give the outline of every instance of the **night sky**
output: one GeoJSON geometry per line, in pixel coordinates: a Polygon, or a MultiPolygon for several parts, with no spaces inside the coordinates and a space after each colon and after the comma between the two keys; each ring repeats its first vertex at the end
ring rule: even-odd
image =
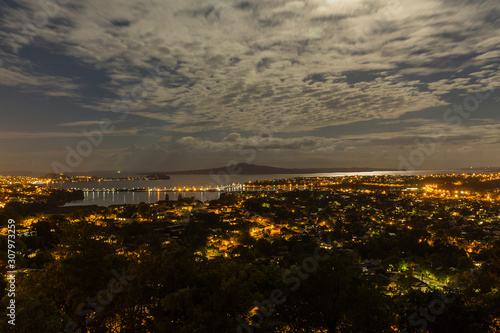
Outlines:
{"type": "Polygon", "coordinates": [[[18,171],[51,172],[62,165],[69,171],[115,170],[146,171],[196,169],[223,166],[230,161],[286,167],[371,167],[395,169],[405,165],[419,169],[450,169],[466,167],[499,166],[500,10],[499,0],[383,0],[227,1],[157,0],[153,1],[99,0],[22,1],[2,0],[0,15],[0,172],[18,171]],[[68,161],[68,150],[80,155],[68,161]],[[96,130],[107,128],[101,137],[96,130]]]}

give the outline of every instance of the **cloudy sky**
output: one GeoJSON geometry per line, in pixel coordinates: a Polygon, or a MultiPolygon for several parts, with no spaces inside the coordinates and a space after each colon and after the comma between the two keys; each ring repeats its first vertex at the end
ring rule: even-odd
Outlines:
{"type": "Polygon", "coordinates": [[[500,56],[500,3],[496,0],[200,0],[89,0],[25,1],[3,0],[0,15],[0,171],[53,171],[55,166],[66,171],[117,170],[176,170],[222,166],[231,161],[287,167],[362,167],[436,169],[478,166],[500,166],[499,144],[500,56]]]}

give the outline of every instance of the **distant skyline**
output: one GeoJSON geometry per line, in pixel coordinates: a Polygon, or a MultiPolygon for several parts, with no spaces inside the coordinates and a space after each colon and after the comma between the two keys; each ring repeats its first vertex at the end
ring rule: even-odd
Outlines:
{"type": "Polygon", "coordinates": [[[455,169],[468,167],[499,166],[500,101],[500,5],[497,0],[421,0],[193,1],[66,1],[22,1],[4,0],[0,17],[0,173],[13,171],[50,172],[83,172],[104,170],[165,171],[214,168],[237,162],[287,168],[362,167],[396,169],[410,165],[416,169],[455,169]]]}

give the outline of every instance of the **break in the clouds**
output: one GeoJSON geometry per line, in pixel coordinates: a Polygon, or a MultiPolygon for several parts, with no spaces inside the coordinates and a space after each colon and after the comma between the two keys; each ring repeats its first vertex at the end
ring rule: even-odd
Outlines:
{"type": "MultiPolygon", "coordinates": [[[[498,94],[490,97],[473,116],[476,120],[457,129],[449,129],[441,116],[448,106],[462,102],[468,94],[500,87],[500,4],[495,0],[419,0],[195,1],[134,1],[112,0],[18,2],[9,0],[2,7],[0,18],[0,94],[7,96],[8,103],[0,111],[12,124],[0,127],[0,140],[60,138],[59,149],[55,141],[32,143],[55,159],[67,144],[62,139],[80,135],[82,128],[92,129],[102,118],[121,119],[115,114],[127,109],[130,115],[99,149],[122,157],[100,164],[98,160],[91,162],[93,168],[124,167],[131,147],[141,147],[153,155],[175,153],[177,159],[196,161],[190,154],[203,149],[212,153],[202,161],[215,166],[221,158],[229,158],[245,145],[258,144],[262,149],[257,162],[274,162],[269,153],[280,154],[284,165],[302,156],[313,164],[351,165],[356,164],[396,167],[398,153],[414,149],[413,138],[430,136],[434,127],[442,128],[451,139],[443,143],[443,151],[458,149],[465,154],[472,147],[484,152],[482,163],[499,162],[486,159],[498,129],[489,125],[496,115],[498,94]],[[264,127],[273,137],[263,138],[258,134],[264,127]],[[42,112],[44,121],[30,123],[30,118],[37,119],[42,112]],[[373,147],[379,147],[378,157],[373,156],[373,147]]],[[[189,166],[163,157],[161,163],[169,163],[168,168],[197,166],[201,160],[189,166]]],[[[3,156],[24,159],[8,149],[4,149],[3,156]]],[[[41,158],[38,167],[49,166],[51,161],[41,158]]],[[[22,143],[15,143],[23,151],[30,153],[22,143]]],[[[462,165],[469,164],[465,156],[462,165]]]]}

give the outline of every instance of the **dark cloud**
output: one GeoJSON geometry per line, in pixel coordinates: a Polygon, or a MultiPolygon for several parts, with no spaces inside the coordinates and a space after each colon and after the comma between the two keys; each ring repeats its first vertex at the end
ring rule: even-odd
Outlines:
{"type": "Polygon", "coordinates": [[[115,20],[112,20],[111,23],[113,26],[118,27],[128,27],[132,24],[131,23],[129,20],[123,19],[119,19],[115,20]]]}
{"type": "Polygon", "coordinates": [[[242,2],[238,2],[235,6],[235,8],[242,10],[247,10],[251,9],[252,5],[247,1],[240,1],[242,2]]]}

